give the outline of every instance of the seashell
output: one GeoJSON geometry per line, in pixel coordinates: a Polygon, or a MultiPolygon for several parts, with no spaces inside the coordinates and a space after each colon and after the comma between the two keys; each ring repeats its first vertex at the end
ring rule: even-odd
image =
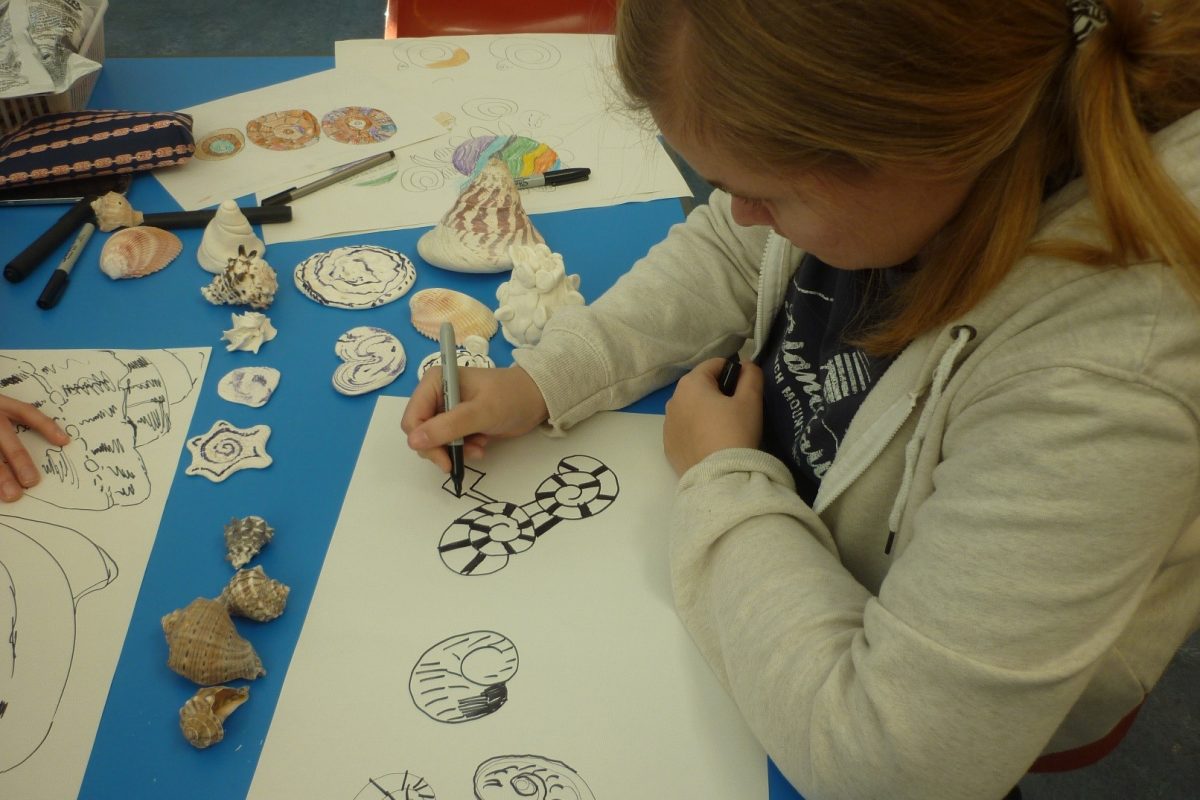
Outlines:
{"type": "Polygon", "coordinates": [[[456,635],[437,643],[422,654],[410,673],[409,687],[410,695],[418,709],[435,721],[447,723],[461,723],[494,713],[508,700],[506,684],[518,671],[519,656],[514,643],[506,637],[493,631],[481,630],[456,635]]]}
{"type": "Polygon", "coordinates": [[[168,668],[200,685],[213,685],[240,678],[252,680],[266,673],[253,646],[239,635],[225,607],[221,602],[205,598],[196,598],[186,607],[172,612],[161,619],[169,650],[168,668]]]}
{"type": "Polygon", "coordinates": [[[512,798],[521,798],[529,800],[595,800],[595,796],[581,776],[565,763],[541,755],[523,754],[494,757],[480,764],[474,775],[474,785],[475,795],[478,800],[508,800],[512,798]]]}
{"type": "Polygon", "coordinates": [[[260,516],[251,515],[243,518],[233,518],[224,528],[224,539],[227,551],[226,559],[236,568],[240,569],[254,557],[265,546],[273,539],[274,529],[260,516]]]}
{"type": "Polygon", "coordinates": [[[360,326],[343,333],[335,344],[335,354],[345,362],[335,370],[332,379],[335,390],[344,395],[355,396],[373,391],[391,383],[402,373],[406,365],[406,353],[399,339],[384,329],[368,326],[360,326]]]}
{"type": "Polygon", "coordinates": [[[117,192],[109,192],[91,202],[97,226],[102,232],[110,232],[119,227],[140,226],[144,218],[142,213],[134,210],[125,196],[117,192]]]}
{"type": "Polygon", "coordinates": [[[278,287],[276,272],[253,251],[245,251],[239,248],[237,255],[229,259],[225,270],[214,277],[209,285],[200,289],[204,298],[215,305],[247,305],[257,309],[264,309],[271,305],[278,287]]]}
{"type": "Polygon", "coordinates": [[[454,327],[456,341],[463,341],[469,336],[480,336],[488,340],[494,335],[499,325],[490,309],[479,301],[463,293],[440,287],[434,287],[416,292],[409,300],[410,316],[413,326],[422,334],[437,341],[441,322],[448,321],[454,327]]]}
{"type": "Polygon", "coordinates": [[[234,327],[223,332],[222,339],[228,342],[227,351],[241,350],[257,353],[262,344],[275,338],[277,331],[273,326],[267,316],[259,312],[247,312],[240,314],[231,314],[231,320],[234,327]]]}
{"type": "Polygon", "coordinates": [[[228,401],[256,408],[265,405],[271,397],[280,380],[280,371],[276,368],[255,366],[238,368],[230,371],[219,381],[217,389],[219,396],[228,401]]]}
{"type": "Polygon", "coordinates": [[[270,466],[273,460],[265,448],[272,429],[265,424],[246,429],[237,428],[227,421],[219,419],[207,432],[186,441],[186,447],[192,455],[192,462],[185,470],[186,475],[200,475],[215,483],[223,481],[231,475],[244,469],[261,469],[270,466]]]}
{"type": "Polygon", "coordinates": [[[111,278],[116,279],[141,277],[165,268],[182,250],[182,242],[177,236],[169,231],[153,227],[139,226],[118,231],[108,238],[101,251],[99,258],[100,269],[111,278]]]}
{"type": "Polygon", "coordinates": [[[225,200],[218,207],[213,217],[206,226],[197,255],[197,260],[204,269],[215,274],[219,274],[226,270],[229,260],[241,252],[265,255],[265,246],[262,240],[255,235],[249,222],[234,200],[225,200]]]}
{"type": "Polygon", "coordinates": [[[509,249],[514,266],[510,279],[499,286],[496,295],[500,304],[494,315],[501,324],[501,330],[505,339],[515,346],[538,344],[544,327],[556,310],[569,305],[584,305],[584,298],[578,291],[580,275],[566,275],[562,255],[552,252],[544,243],[530,246],[514,246],[509,249]]]}
{"type": "Polygon", "coordinates": [[[181,731],[189,743],[200,749],[204,749],[222,740],[224,735],[223,723],[233,711],[248,700],[249,687],[236,688],[225,686],[215,686],[201,689],[181,707],[179,714],[181,731]]]}
{"type": "Polygon", "coordinates": [[[297,265],[293,275],[295,286],[306,296],[318,303],[339,308],[356,309],[374,308],[397,300],[409,291],[416,279],[416,270],[411,260],[403,254],[384,247],[362,245],[340,247],[333,250],[314,254],[297,265]]]}
{"type": "Polygon", "coordinates": [[[454,204],[437,225],[420,237],[417,246],[420,256],[433,265],[454,271],[469,272],[500,272],[513,268],[508,248],[513,245],[531,245],[545,242],[525,212],[510,170],[500,158],[493,156],[482,170],[463,190],[454,204]]]}
{"type": "MultiPolygon", "coordinates": [[[[456,362],[460,367],[491,368],[495,367],[495,362],[488,356],[489,344],[488,340],[476,335],[466,336],[463,342],[456,347],[456,362]]],[[[441,353],[439,349],[425,357],[418,366],[417,375],[418,381],[431,366],[441,366],[441,353]]]]}
{"type": "Polygon", "coordinates": [[[267,576],[260,565],[250,569],[239,569],[231,579],[218,598],[227,608],[230,614],[262,622],[273,620],[283,613],[290,588],[282,583],[267,576]]]}

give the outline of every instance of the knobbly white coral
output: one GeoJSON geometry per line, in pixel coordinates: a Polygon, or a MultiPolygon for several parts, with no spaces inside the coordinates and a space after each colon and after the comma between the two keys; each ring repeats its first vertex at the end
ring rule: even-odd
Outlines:
{"type": "Polygon", "coordinates": [[[557,310],[567,305],[583,305],[585,301],[579,291],[580,275],[566,275],[562,255],[552,252],[544,243],[530,246],[514,246],[509,249],[514,266],[510,279],[498,287],[496,295],[500,304],[495,313],[505,339],[515,346],[532,345],[539,343],[545,324],[557,310]]]}

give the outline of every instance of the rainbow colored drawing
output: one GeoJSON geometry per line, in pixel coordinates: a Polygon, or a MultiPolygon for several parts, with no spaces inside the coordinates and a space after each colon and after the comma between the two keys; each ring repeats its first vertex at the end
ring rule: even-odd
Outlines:
{"type": "Polygon", "coordinates": [[[452,163],[459,172],[468,176],[474,175],[493,155],[501,158],[509,168],[514,177],[522,177],[558,168],[562,166],[557,153],[547,145],[527,137],[515,136],[484,136],[471,139],[458,146],[452,156],[452,163]]]}

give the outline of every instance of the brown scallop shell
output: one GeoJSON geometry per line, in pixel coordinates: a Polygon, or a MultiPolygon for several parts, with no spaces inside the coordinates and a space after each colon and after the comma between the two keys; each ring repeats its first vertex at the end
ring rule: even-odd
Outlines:
{"type": "Polygon", "coordinates": [[[103,246],[99,258],[100,269],[111,278],[116,279],[141,277],[160,270],[166,266],[182,251],[182,241],[170,231],[147,226],[139,226],[120,230],[110,236],[103,246]]]}
{"type": "Polygon", "coordinates": [[[226,605],[230,614],[262,622],[273,620],[283,613],[290,588],[282,583],[267,576],[260,565],[250,569],[239,569],[231,579],[218,599],[226,605]]]}
{"type": "Polygon", "coordinates": [[[172,670],[202,686],[214,685],[238,678],[252,680],[267,673],[252,645],[239,635],[223,603],[205,598],[197,598],[186,607],[172,612],[162,618],[162,625],[169,649],[168,665],[172,670]]]}
{"type": "Polygon", "coordinates": [[[224,735],[223,723],[234,710],[248,700],[249,687],[236,688],[225,686],[201,688],[179,711],[181,732],[192,746],[202,749],[221,741],[224,735]]]}
{"type": "Polygon", "coordinates": [[[438,340],[441,323],[447,320],[454,327],[456,342],[461,342],[473,335],[489,339],[495,334],[498,328],[498,322],[490,309],[481,302],[470,296],[447,288],[435,287],[419,291],[410,298],[409,305],[412,324],[420,333],[434,340],[438,340]]]}

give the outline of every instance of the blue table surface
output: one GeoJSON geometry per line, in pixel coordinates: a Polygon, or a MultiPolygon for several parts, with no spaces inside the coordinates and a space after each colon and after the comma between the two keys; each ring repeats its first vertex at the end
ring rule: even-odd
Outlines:
{"type": "MultiPolygon", "coordinates": [[[[468,293],[494,308],[496,288],[508,275],[467,275],[429,267],[415,257],[418,230],[399,230],[269,246],[266,258],[280,274],[281,289],[268,313],[280,334],[255,357],[226,351],[220,337],[235,308],[207,304],[198,291],[212,276],[197,267],[194,258],[203,230],[177,230],[185,248],[177,263],[160,273],[134,281],[111,281],[95,266],[104,235],[95,236],[73,272],[70,288],[57,308],[41,312],[34,303],[66,243],[26,281],[18,284],[0,282],[0,349],[212,347],[212,355],[188,435],[203,433],[219,418],[240,426],[271,425],[271,468],[247,471],[220,485],[183,475],[191,456],[183,450],[128,629],[79,796],[90,799],[170,797],[177,800],[243,797],[250,784],[374,405],[374,395],[349,398],[332,391],[333,341],[350,327],[375,324],[399,336],[411,366],[381,393],[406,396],[416,387],[416,363],[437,347],[410,326],[406,300],[371,310],[353,312],[319,306],[291,288],[290,269],[310,254],[346,244],[377,244],[412,254],[419,272],[413,291],[440,285],[468,293]],[[222,743],[202,752],[189,746],[178,732],[178,708],[196,687],[167,669],[160,617],[200,596],[212,596],[230,577],[220,533],[229,518],[260,514],[276,529],[278,540],[255,560],[292,588],[285,615],[248,633],[269,672],[252,684],[252,701],[235,712],[222,743]],[[219,399],[216,382],[232,368],[250,363],[275,367],[283,372],[278,392],[264,408],[252,409],[219,399]]],[[[331,57],[284,58],[109,59],[89,103],[92,108],[174,110],[334,67],[331,57]]],[[[665,200],[534,216],[536,224],[554,250],[563,254],[569,273],[580,273],[584,297],[595,298],[683,216],[678,201],[665,200]]],[[[7,262],[65,211],[63,206],[0,207],[0,264],[7,262]]],[[[127,195],[134,207],[146,213],[179,208],[153,177],[139,175],[127,195]]],[[[800,797],[769,763],[770,800],[793,800],[800,797]]],[[[632,411],[661,412],[668,393],[664,389],[631,406],[632,411]]],[[[499,366],[511,363],[511,347],[496,335],[490,353],[499,366]]],[[[335,686],[315,703],[337,703],[335,686]]],[[[240,205],[253,205],[253,196],[238,198],[240,205]]]]}

